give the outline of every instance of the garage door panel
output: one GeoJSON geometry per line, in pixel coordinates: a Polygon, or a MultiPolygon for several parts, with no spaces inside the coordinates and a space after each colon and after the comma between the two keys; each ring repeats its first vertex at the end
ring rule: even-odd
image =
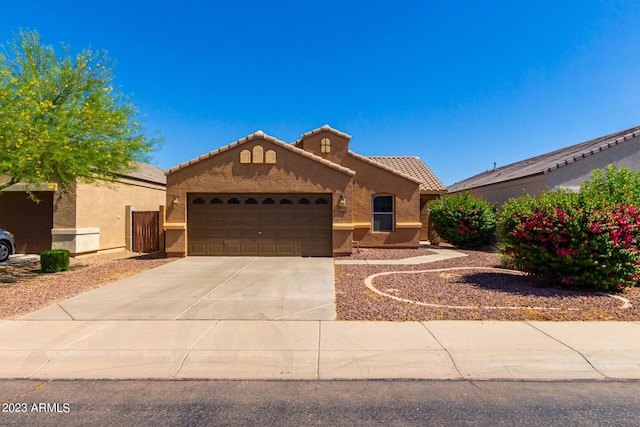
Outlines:
{"type": "Polygon", "coordinates": [[[270,256],[277,255],[278,253],[278,245],[274,244],[263,244],[262,243],[260,253],[261,251],[261,255],[270,256]]]}
{"type": "Polygon", "coordinates": [[[224,245],[222,241],[218,243],[212,243],[207,245],[207,254],[210,255],[224,255],[224,245]]]}
{"type": "Polygon", "coordinates": [[[228,255],[293,256],[307,255],[316,256],[331,256],[331,208],[329,204],[318,205],[314,202],[320,197],[330,202],[332,196],[324,194],[193,194],[188,196],[189,204],[187,215],[188,227],[189,255],[228,255]],[[213,204],[191,203],[198,197],[206,201],[218,199],[223,203],[213,204]],[[296,203],[302,199],[307,199],[311,203],[302,205],[296,203]],[[249,198],[256,199],[256,204],[245,204],[249,198]],[[228,204],[231,199],[237,199],[240,204],[228,204]],[[291,200],[292,204],[280,204],[281,200],[291,200]],[[274,203],[262,204],[265,199],[272,199],[274,203]]]}
{"type": "Polygon", "coordinates": [[[256,243],[244,243],[242,246],[242,254],[245,255],[260,255],[260,245],[256,243]]]}
{"type": "Polygon", "coordinates": [[[225,254],[230,255],[241,255],[242,253],[242,244],[239,242],[232,242],[226,241],[225,240],[224,249],[225,254]]]}
{"type": "Polygon", "coordinates": [[[189,246],[190,250],[190,254],[195,255],[203,255],[207,253],[206,248],[206,244],[204,243],[190,243],[189,246]]]}

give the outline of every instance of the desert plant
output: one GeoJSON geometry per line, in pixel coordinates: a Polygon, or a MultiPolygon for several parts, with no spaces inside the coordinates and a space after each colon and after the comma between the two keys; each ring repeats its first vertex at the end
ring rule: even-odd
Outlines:
{"type": "Polygon", "coordinates": [[[477,248],[488,243],[496,225],[496,215],[492,206],[483,199],[472,197],[468,192],[459,195],[447,196],[437,199],[430,203],[429,214],[435,230],[443,239],[456,246],[466,248],[477,248]]]}

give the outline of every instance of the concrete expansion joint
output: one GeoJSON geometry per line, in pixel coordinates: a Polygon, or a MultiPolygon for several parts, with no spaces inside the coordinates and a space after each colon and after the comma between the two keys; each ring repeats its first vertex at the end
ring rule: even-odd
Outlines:
{"type": "Polygon", "coordinates": [[[204,337],[212,331],[219,323],[218,321],[215,321],[205,332],[201,334],[187,350],[184,354],[178,366],[175,371],[171,377],[171,379],[175,379],[176,377],[183,367],[189,355],[194,348],[202,341],[204,337]]]}
{"type": "Polygon", "coordinates": [[[433,332],[429,329],[425,323],[426,322],[420,322],[423,328],[427,331],[446,353],[460,379],[466,379],[459,368],[455,361],[455,360],[450,352],[443,344],[433,332]]]}
{"type": "Polygon", "coordinates": [[[253,258],[252,260],[232,275],[222,282],[217,286],[209,291],[208,293],[201,297],[196,301],[188,307],[181,313],[177,316],[176,316],[174,320],[178,320],[208,297],[208,296],[212,294],[221,288],[233,279],[238,275],[249,267],[260,258],[253,258]]]}
{"type": "Polygon", "coordinates": [[[578,354],[591,368],[605,379],[611,380],[612,378],[604,373],[595,366],[584,354],[563,341],[559,340],[555,337],[538,328],[529,321],[525,321],[524,323],[539,332],[557,342],[563,346],[578,354]]]}

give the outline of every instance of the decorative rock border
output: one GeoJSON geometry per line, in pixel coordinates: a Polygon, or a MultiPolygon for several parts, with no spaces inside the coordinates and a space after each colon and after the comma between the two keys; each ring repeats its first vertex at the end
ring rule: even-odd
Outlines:
{"type": "MultiPolygon", "coordinates": [[[[438,272],[460,270],[488,270],[503,273],[521,276],[527,275],[525,273],[518,271],[492,267],[454,267],[447,268],[412,271],[397,271],[377,273],[365,278],[364,282],[368,289],[382,296],[402,302],[423,306],[439,308],[464,309],[485,309],[489,310],[508,309],[516,310],[521,309],[546,310],[562,310],[579,311],[579,308],[564,308],[542,307],[516,306],[463,306],[429,303],[402,298],[388,294],[378,289],[373,285],[373,281],[376,277],[397,274],[413,274],[438,272]]],[[[629,300],[620,296],[603,293],[598,293],[598,295],[602,295],[617,299],[623,302],[621,309],[629,308],[630,304],[629,300]]]]}

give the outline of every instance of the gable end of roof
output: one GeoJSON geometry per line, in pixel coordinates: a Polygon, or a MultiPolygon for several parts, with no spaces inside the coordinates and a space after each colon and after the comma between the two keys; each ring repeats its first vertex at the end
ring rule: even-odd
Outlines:
{"type": "Polygon", "coordinates": [[[309,158],[330,168],[351,176],[355,175],[356,172],[335,163],[329,161],[319,156],[312,154],[292,145],[266,134],[260,130],[220,148],[181,164],[165,172],[165,176],[171,174],[185,168],[231,149],[244,144],[255,139],[260,139],[268,141],[285,149],[296,153],[301,156],[309,158]]]}
{"type": "MultiPolygon", "coordinates": [[[[301,136],[301,139],[304,139],[314,134],[325,131],[328,131],[340,137],[344,138],[348,141],[352,140],[351,139],[351,136],[345,133],[335,129],[331,128],[329,125],[325,124],[319,128],[309,131],[305,133],[301,136]]],[[[292,143],[297,145],[300,141],[301,140],[299,140],[292,143]]]]}

